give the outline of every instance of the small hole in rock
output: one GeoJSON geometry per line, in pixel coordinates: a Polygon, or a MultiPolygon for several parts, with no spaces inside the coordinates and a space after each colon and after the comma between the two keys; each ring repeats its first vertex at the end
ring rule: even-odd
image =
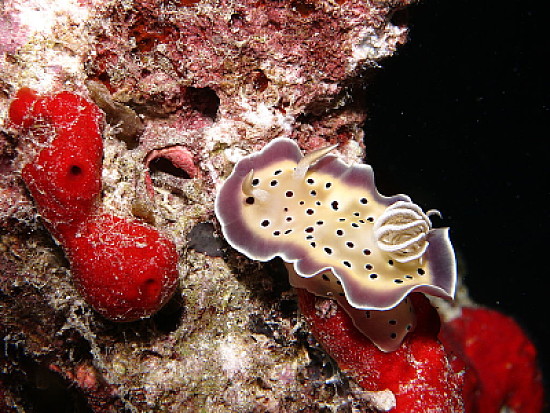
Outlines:
{"type": "Polygon", "coordinates": [[[407,25],[409,21],[409,11],[405,8],[396,8],[390,16],[390,22],[395,26],[402,27],[407,25]]]}
{"type": "Polygon", "coordinates": [[[166,334],[175,331],[180,325],[181,319],[185,312],[185,308],[184,301],[181,294],[176,293],[163,307],[159,312],[155,314],[152,318],[158,330],[166,334]]]}
{"type": "Polygon", "coordinates": [[[168,159],[161,156],[154,159],[150,162],[149,167],[150,173],[153,174],[156,172],[161,172],[177,177],[187,179],[191,179],[191,176],[183,169],[177,167],[168,159]]]}
{"type": "Polygon", "coordinates": [[[295,0],[291,2],[291,7],[303,17],[306,17],[315,12],[316,8],[314,4],[309,3],[303,0],[295,0]]]}
{"type": "Polygon", "coordinates": [[[206,116],[212,119],[216,118],[220,104],[220,100],[216,93],[213,89],[208,87],[200,88],[188,87],[186,91],[189,102],[191,107],[206,116]]]}

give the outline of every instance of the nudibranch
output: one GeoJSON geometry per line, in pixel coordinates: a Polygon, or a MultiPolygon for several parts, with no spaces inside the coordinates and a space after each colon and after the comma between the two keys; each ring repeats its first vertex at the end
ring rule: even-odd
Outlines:
{"type": "Polygon", "coordinates": [[[250,258],[261,261],[281,257],[287,264],[291,284],[297,288],[303,288],[317,295],[335,299],[349,314],[357,328],[383,351],[392,351],[399,347],[404,336],[415,327],[414,310],[406,295],[415,291],[450,299],[454,296],[456,281],[456,261],[447,228],[432,228],[428,215],[405,195],[383,196],[376,189],[372,168],[365,164],[349,165],[330,153],[336,146],[322,148],[303,156],[297,144],[292,139],[276,138],[260,151],[242,158],[219,190],[215,204],[215,210],[224,235],[231,246],[250,258]]]}

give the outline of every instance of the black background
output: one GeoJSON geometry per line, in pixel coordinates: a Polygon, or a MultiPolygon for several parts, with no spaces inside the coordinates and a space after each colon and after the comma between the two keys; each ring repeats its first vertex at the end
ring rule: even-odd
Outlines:
{"type": "Polygon", "coordinates": [[[474,301],[509,314],[520,323],[537,346],[547,385],[550,377],[550,270],[550,213],[548,170],[549,154],[547,142],[550,137],[548,121],[550,113],[548,95],[549,49],[546,16],[537,4],[526,1],[466,1],[430,0],[408,8],[407,17],[400,13],[395,16],[396,23],[405,17],[410,28],[410,40],[396,55],[382,62],[383,67],[366,88],[370,119],[365,123],[367,163],[373,165],[378,188],[383,195],[405,193],[425,209],[436,208],[444,214],[444,220],[435,219],[436,226],[450,226],[453,243],[465,262],[465,282],[474,301]]]}

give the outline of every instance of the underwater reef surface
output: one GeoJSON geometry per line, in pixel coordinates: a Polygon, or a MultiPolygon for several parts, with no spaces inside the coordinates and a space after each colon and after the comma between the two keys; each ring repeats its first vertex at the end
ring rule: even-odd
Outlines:
{"type": "MultiPolygon", "coordinates": [[[[296,291],[291,288],[284,266],[276,260],[263,265],[247,259],[224,244],[214,213],[215,191],[239,160],[278,137],[294,138],[305,152],[337,142],[340,156],[348,162],[363,162],[365,139],[362,125],[366,118],[363,88],[383,58],[391,56],[408,35],[400,17],[409,1],[320,0],[200,1],[193,0],[139,1],[39,1],[5,0],[0,7],[0,229],[0,334],[3,346],[0,356],[0,411],[47,411],[308,412],[395,411],[391,390],[363,388],[352,371],[342,371],[311,332],[298,308],[296,291]],[[124,222],[139,221],[173,243],[177,252],[178,286],[173,296],[156,315],[123,324],[109,319],[108,312],[100,314],[73,281],[76,258],[67,252],[68,241],[55,229],[21,174],[26,165],[38,165],[38,158],[69,126],[60,126],[48,111],[28,134],[18,130],[9,108],[18,90],[28,86],[44,97],[67,90],[98,106],[103,114],[103,158],[100,167],[101,192],[94,201],[103,216],[117,216],[124,222]]],[[[532,373],[531,412],[541,406],[536,367],[526,362],[532,373]]],[[[447,308],[450,320],[460,318],[462,304],[470,304],[462,287],[459,300],[447,308]]],[[[462,389],[451,386],[453,402],[440,411],[462,411],[462,389]]],[[[461,374],[465,366],[447,361],[459,356],[442,354],[436,359],[446,365],[450,374],[461,374]]],[[[462,327],[448,341],[460,348],[462,327]]],[[[490,405],[497,410],[506,402],[507,392],[490,405]]],[[[444,383],[433,382],[435,397],[444,383]]],[[[390,372],[392,366],[383,366],[374,373],[390,372]]],[[[437,335],[438,321],[427,329],[437,335]]],[[[58,113],[62,119],[75,108],[58,113]]],[[[70,150],[56,152],[71,158],[70,150]]],[[[115,236],[114,247],[124,247],[115,236]]]]}

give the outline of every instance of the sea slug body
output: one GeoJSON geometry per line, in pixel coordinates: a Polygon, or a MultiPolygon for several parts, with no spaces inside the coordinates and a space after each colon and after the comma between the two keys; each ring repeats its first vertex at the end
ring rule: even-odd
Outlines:
{"type": "Polygon", "coordinates": [[[453,298],[456,281],[456,266],[454,252],[446,228],[432,228],[426,214],[405,195],[386,197],[379,194],[374,184],[372,168],[367,165],[347,165],[336,156],[327,154],[335,147],[323,148],[303,156],[297,144],[288,138],[279,138],[272,141],[259,152],[242,159],[219,190],[215,208],[225,237],[234,248],[253,259],[266,261],[278,256],[288,264],[291,285],[303,288],[317,295],[334,298],[351,316],[356,326],[380,348],[386,351],[394,350],[415,324],[414,312],[406,295],[415,291],[447,298],[453,298]]]}

